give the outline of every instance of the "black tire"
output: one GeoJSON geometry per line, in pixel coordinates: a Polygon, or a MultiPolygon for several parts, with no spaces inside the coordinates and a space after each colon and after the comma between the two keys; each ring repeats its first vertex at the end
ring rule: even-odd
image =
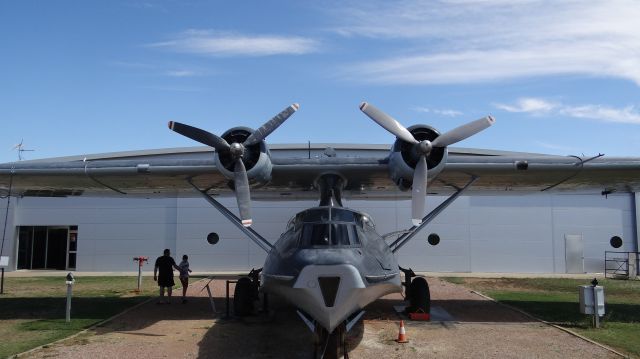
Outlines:
{"type": "Polygon", "coordinates": [[[248,316],[253,314],[253,285],[251,279],[247,277],[244,277],[239,279],[235,287],[234,294],[233,302],[234,308],[234,315],[241,317],[248,316]]]}
{"type": "Polygon", "coordinates": [[[413,279],[410,286],[409,297],[410,305],[407,309],[408,312],[418,312],[423,311],[426,313],[430,313],[430,293],[428,284],[426,280],[422,277],[418,277],[413,279]]]}
{"type": "Polygon", "coordinates": [[[318,343],[315,344],[314,358],[323,359],[336,359],[340,358],[344,355],[343,350],[343,344],[346,334],[343,326],[339,326],[330,334],[323,328],[321,328],[319,333],[316,334],[318,338],[318,343]]]}

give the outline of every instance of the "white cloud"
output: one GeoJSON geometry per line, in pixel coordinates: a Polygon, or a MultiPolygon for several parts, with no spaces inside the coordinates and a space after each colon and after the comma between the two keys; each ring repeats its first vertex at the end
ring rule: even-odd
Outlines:
{"type": "Polygon", "coordinates": [[[180,34],[173,39],[167,41],[149,44],[150,47],[162,48],[178,52],[214,56],[263,56],[287,54],[292,55],[300,55],[319,51],[319,43],[315,40],[308,38],[293,36],[260,35],[254,36],[206,30],[189,30],[180,34]]]}
{"type": "Polygon", "coordinates": [[[358,36],[372,38],[393,39],[396,44],[409,46],[404,55],[394,55],[353,65],[346,73],[375,82],[398,84],[427,84],[460,83],[502,80],[534,76],[577,74],[591,76],[624,78],[640,84],[640,3],[634,0],[585,1],[579,0],[554,1],[540,0],[509,1],[503,0],[444,0],[438,1],[406,0],[399,2],[357,2],[353,6],[336,10],[346,25],[334,28],[336,32],[345,36],[358,36]]]}
{"type": "Polygon", "coordinates": [[[417,112],[430,113],[435,113],[433,114],[449,117],[456,117],[462,115],[463,113],[459,111],[451,109],[436,109],[424,107],[414,107],[413,110],[417,112]]]}
{"type": "Polygon", "coordinates": [[[197,72],[192,70],[182,69],[180,70],[171,70],[164,73],[168,76],[173,77],[191,77],[200,75],[201,74],[197,72]]]}
{"type": "Polygon", "coordinates": [[[493,104],[497,108],[508,112],[529,113],[534,115],[549,114],[562,115],[575,118],[588,119],[606,122],[624,123],[633,124],[640,124],[640,111],[634,106],[627,106],[623,108],[618,108],[602,105],[593,104],[579,105],[568,105],[560,103],[556,103],[537,98],[520,98],[513,105],[505,104],[493,104]]]}
{"type": "Polygon", "coordinates": [[[540,114],[541,113],[546,113],[558,107],[558,104],[541,99],[537,98],[522,98],[518,99],[514,105],[500,104],[493,104],[496,108],[504,110],[508,112],[515,112],[519,113],[524,112],[540,114]]]}
{"type": "Polygon", "coordinates": [[[616,108],[599,105],[584,105],[582,106],[566,106],[562,108],[561,113],[572,117],[599,120],[609,122],[636,124],[640,124],[640,112],[633,106],[629,106],[622,108],[616,108]]]}

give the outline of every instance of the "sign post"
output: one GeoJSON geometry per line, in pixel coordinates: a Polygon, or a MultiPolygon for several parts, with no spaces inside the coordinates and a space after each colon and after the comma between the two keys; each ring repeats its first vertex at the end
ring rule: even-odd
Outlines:
{"type": "Polygon", "coordinates": [[[7,267],[9,263],[9,257],[7,256],[0,256],[1,277],[0,282],[0,294],[4,294],[4,279],[5,267],[7,267]]]}
{"type": "Polygon", "coordinates": [[[588,314],[592,315],[592,323],[595,329],[600,327],[600,317],[605,315],[605,309],[604,288],[598,285],[597,279],[594,278],[590,285],[584,285],[579,287],[579,296],[580,312],[584,314],[588,314]]]}
{"type": "Polygon", "coordinates": [[[142,282],[142,267],[144,264],[144,262],[148,262],[148,257],[140,256],[138,257],[134,257],[133,260],[138,262],[138,275],[137,288],[136,292],[139,293],[141,292],[142,282]]]}
{"type": "Polygon", "coordinates": [[[67,292],[66,305],[66,322],[68,323],[70,322],[71,306],[72,288],[75,281],[73,274],[69,272],[66,277],[67,292]]]}

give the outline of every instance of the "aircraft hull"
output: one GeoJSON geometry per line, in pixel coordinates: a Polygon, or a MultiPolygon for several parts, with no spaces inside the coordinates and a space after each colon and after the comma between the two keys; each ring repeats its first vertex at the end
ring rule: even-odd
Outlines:
{"type": "Polygon", "coordinates": [[[284,298],[313,318],[323,327],[331,332],[351,315],[377,299],[387,294],[402,291],[399,273],[382,278],[376,277],[371,284],[368,278],[362,276],[355,266],[348,264],[336,264],[334,265],[306,265],[297,277],[263,274],[261,290],[267,293],[278,295],[284,298]],[[324,293],[319,278],[339,278],[337,289],[330,294],[324,293]]]}

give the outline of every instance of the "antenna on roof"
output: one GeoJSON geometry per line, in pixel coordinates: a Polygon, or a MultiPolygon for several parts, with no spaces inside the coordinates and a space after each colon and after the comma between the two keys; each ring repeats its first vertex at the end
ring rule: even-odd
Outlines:
{"type": "Polygon", "coordinates": [[[25,152],[36,151],[32,149],[26,149],[24,148],[23,139],[21,139],[21,142],[12,147],[12,150],[17,150],[18,154],[18,159],[19,161],[23,160],[23,158],[22,153],[25,152]]]}

